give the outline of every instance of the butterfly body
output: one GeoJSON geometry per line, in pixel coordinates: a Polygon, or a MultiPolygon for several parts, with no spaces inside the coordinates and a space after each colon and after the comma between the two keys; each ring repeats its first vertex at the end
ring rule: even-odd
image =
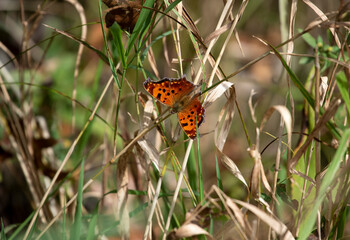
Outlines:
{"type": "Polygon", "coordinates": [[[197,86],[187,80],[186,77],[183,77],[179,79],[173,79],[165,78],[159,81],[153,81],[148,78],[144,83],[144,87],[151,95],[162,103],[172,108],[172,111],[177,113],[178,118],[181,126],[187,135],[187,136],[191,138],[195,138],[197,134],[197,125],[200,126],[204,119],[204,109],[201,104],[199,100],[199,94],[194,91],[197,87],[197,86]]]}

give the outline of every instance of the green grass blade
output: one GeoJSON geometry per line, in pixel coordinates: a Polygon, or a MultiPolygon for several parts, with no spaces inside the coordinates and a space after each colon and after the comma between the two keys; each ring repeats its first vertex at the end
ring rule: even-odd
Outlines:
{"type": "Polygon", "coordinates": [[[350,137],[350,129],[347,129],[344,133],[339,143],[339,146],[336,152],[332,161],[329,165],[328,169],[323,179],[320,187],[319,194],[316,199],[311,212],[304,220],[300,225],[301,226],[298,238],[299,240],[303,240],[308,238],[312,231],[314,227],[316,220],[317,216],[317,212],[323,201],[325,197],[327,190],[336,178],[336,174],[338,170],[343,159],[344,155],[348,148],[348,141],[350,137]]]}
{"type": "MultiPolygon", "coordinates": [[[[146,44],[146,43],[153,31],[153,30],[161,20],[163,17],[167,16],[166,13],[172,10],[178,3],[182,1],[183,0],[178,0],[169,5],[169,6],[164,12],[165,14],[161,14],[153,26],[153,29],[150,31],[149,32],[148,36],[144,37],[146,33],[146,31],[142,31],[142,34],[140,34],[140,39],[143,39],[143,42],[139,44],[138,48],[135,55],[131,58],[130,63],[132,63],[136,57],[137,57],[139,52],[143,49],[146,44]]],[[[146,58],[145,57],[143,54],[146,52],[148,52],[150,45],[151,45],[153,44],[153,40],[152,42],[146,49],[141,56],[141,61],[144,62],[142,61],[146,58]]],[[[169,31],[164,34],[163,34],[156,38],[161,38],[168,35],[172,34],[172,31],[169,31]]],[[[163,4],[162,3],[160,7],[159,5],[159,9],[162,9],[163,4]]],[[[146,71],[148,70],[142,69],[142,71],[146,71]]],[[[147,76],[151,76],[151,74],[147,74],[147,76]]],[[[128,68],[130,68],[130,65],[128,65],[128,68]]],[[[160,11],[162,10],[157,10],[160,11]]],[[[147,29],[146,27],[145,30],[147,29]]]]}
{"type": "MultiPolygon", "coordinates": [[[[106,55],[102,52],[91,45],[87,42],[80,39],[68,33],[71,30],[75,29],[73,28],[68,30],[68,31],[64,31],[57,29],[45,24],[43,24],[44,26],[57,32],[58,34],[55,34],[52,36],[43,40],[44,41],[39,42],[31,47],[22,52],[21,51],[21,55],[44,42],[52,38],[53,38],[59,34],[65,36],[83,45],[97,54],[100,58],[102,60],[107,63],[108,63],[108,59],[106,55]]],[[[15,59],[13,59],[3,65],[0,66],[0,69],[9,63],[15,59]]]]}
{"type": "MultiPolygon", "coordinates": [[[[199,202],[202,202],[204,199],[205,198],[204,193],[203,175],[202,162],[201,160],[200,147],[198,133],[198,131],[197,132],[197,143],[198,163],[197,161],[198,169],[198,173],[199,179],[198,177],[199,187],[199,191],[200,195],[199,202]]],[[[198,130],[198,125],[197,124],[197,128],[198,130]]]]}
{"type": "Polygon", "coordinates": [[[307,101],[312,107],[313,108],[315,108],[315,104],[314,100],[307,90],[304,87],[304,86],[297,76],[294,73],[277,50],[276,48],[269,44],[270,47],[272,48],[276,55],[280,60],[282,64],[286,70],[291,79],[295,85],[299,90],[307,101]]]}
{"type": "Polygon", "coordinates": [[[141,61],[143,62],[145,58],[146,60],[147,54],[151,46],[159,40],[164,38],[173,33],[171,32],[173,31],[168,31],[158,36],[154,39],[152,41],[145,49],[142,53],[141,56],[141,61]]]}
{"type": "Polygon", "coordinates": [[[222,182],[221,175],[218,162],[217,156],[215,153],[216,168],[217,182],[217,186],[218,184],[219,189],[223,190],[223,186],[222,182]]]}
{"type": "Polygon", "coordinates": [[[339,221],[337,225],[337,232],[336,230],[337,235],[337,239],[342,239],[344,234],[345,227],[347,222],[348,211],[348,207],[345,207],[341,214],[340,219],[339,217],[339,221]]]}
{"type": "Polygon", "coordinates": [[[165,9],[164,13],[168,13],[170,11],[178,4],[183,0],[177,0],[173,2],[166,8],[166,11],[165,9]]]}
{"type": "MultiPolygon", "coordinates": [[[[152,12],[151,10],[144,8],[142,8],[137,22],[129,40],[127,46],[125,55],[128,56],[133,45],[140,33],[145,31],[145,29],[147,29],[150,23],[149,18],[151,16],[152,12]]],[[[146,0],[144,4],[145,7],[152,8],[155,0],[146,0]]]]}
{"type": "MultiPolygon", "coordinates": [[[[66,230],[66,211],[63,211],[63,215],[62,228],[62,240],[65,240],[66,238],[66,233],[67,235],[66,230]]],[[[64,209],[66,209],[66,203],[64,203],[64,209]]]]}
{"type": "Polygon", "coordinates": [[[73,240],[79,239],[81,235],[82,227],[82,207],[83,195],[84,175],[84,166],[85,160],[83,159],[81,164],[81,168],[79,177],[77,201],[76,212],[75,211],[74,221],[73,225],[71,229],[70,239],[73,240]]]}
{"type": "Polygon", "coordinates": [[[27,239],[33,239],[33,235],[36,227],[36,225],[38,218],[36,218],[34,223],[28,235],[27,239]]]}
{"type": "Polygon", "coordinates": [[[102,11],[101,0],[98,1],[99,5],[99,14],[101,26],[102,31],[103,35],[104,43],[106,48],[108,59],[109,64],[115,81],[119,89],[121,89],[121,83],[119,81],[118,76],[116,72],[116,70],[114,66],[113,60],[110,55],[109,53],[107,40],[106,35],[105,33],[103,24],[104,24],[101,13],[102,11]]]}
{"type": "MultiPolygon", "coordinates": [[[[313,48],[316,48],[317,43],[315,38],[309,33],[304,33],[302,36],[302,37],[307,44],[313,48]]],[[[299,33],[303,31],[301,30],[299,30],[299,33]]]]}
{"type": "MultiPolygon", "coordinates": [[[[195,158],[193,149],[191,149],[191,150],[188,162],[186,169],[188,174],[189,183],[192,189],[195,193],[197,196],[198,190],[197,179],[198,175],[197,174],[197,170],[195,158]]],[[[197,202],[196,199],[195,202],[197,202]]]]}
{"type": "Polygon", "coordinates": [[[112,43],[116,48],[121,62],[124,69],[126,69],[127,65],[127,61],[126,59],[125,52],[122,40],[122,31],[119,25],[117,24],[113,24],[109,29],[113,36],[113,39],[112,43]]]}
{"type": "Polygon", "coordinates": [[[31,220],[34,215],[35,212],[33,212],[25,219],[25,221],[21,223],[23,224],[20,224],[18,228],[17,228],[9,238],[9,240],[18,239],[16,238],[17,236],[24,228],[31,220]]]}
{"type": "Polygon", "coordinates": [[[5,232],[5,229],[2,218],[1,219],[1,231],[0,240],[7,240],[5,232]]]}
{"type": "Polygon", "coordinates": [[[96,239],[95,233],[95,229],[97,224],[98,208],[98,205],[97,205],[94,211],[93,215],[90,220],[89,227],[88,225],[88,230],[86,238],[86,240],[92,240],[96,239]]]}

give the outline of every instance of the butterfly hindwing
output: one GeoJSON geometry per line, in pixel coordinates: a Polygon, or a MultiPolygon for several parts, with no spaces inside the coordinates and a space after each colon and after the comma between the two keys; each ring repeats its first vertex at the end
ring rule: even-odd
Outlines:
{"type": "Polygon", "coordinates": [[[197,129],[197,125],[200,126],[204,119],[204,109],[201,104],[198,98],[199,97],[197,97],[192,99],[192,100],[182,111],[178,112],[178,118],[181,126],[183,130],[184,130],[188,137],[192,138],[192,139],[196,137],[197,129]],[[196,126],[196,122],[197,120],[197,124],[196,126]]]}

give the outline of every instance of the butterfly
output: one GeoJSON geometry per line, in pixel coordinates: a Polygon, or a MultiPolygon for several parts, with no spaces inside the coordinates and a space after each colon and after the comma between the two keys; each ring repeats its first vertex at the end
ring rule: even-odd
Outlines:
{"type": "Polygon", "coordinates": [[[205,110],[199,100],[200,93],[195,94],[194,90],[198,87],[191,82],[187,80],[185,76],[181,77],[183,78],[175,79],[164,78],[159,81],[152,81],[149,77],[144,83],[144,87],[149,94],[153,97],[162,103],[172,108],[172,111],[177,113],[178,119],[181,126],[184,131],[188,137],[194,139],[197,135],[197,125],[200,126],[204,119],[204,114],[205,110]]]}

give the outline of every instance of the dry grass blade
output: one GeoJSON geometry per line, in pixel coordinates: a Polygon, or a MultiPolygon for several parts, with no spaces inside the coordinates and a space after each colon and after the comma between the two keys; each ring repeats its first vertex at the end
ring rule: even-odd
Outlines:
{"type": "Polygon", "coordinates": [[[292,234],[288,229],[285,224],[273,217],[269,216],[269,215],[253,205],[239,200],[235,200],[233,199],[232,201],[244,207],[254,214],[260,219],[273,229],[279,237],[279,239],[288,240],[293,240],[295,239],[292,234]]]}
{"type": "Polygon", "coordinates": [[[167,235],[167,232],[169,228],[171,219],[172,219],[172,215],[175,207],[176,202],[179,192],[183,178],[186,168],[189,157],[193,142],[193,141],[191,138],[187,147],[186,153],[184,157],[183,164],[179,175],[178,180],[171,204],[169,211],[168,216],[164,230],[162,239],[165,240],[167,235]]]}
{"type": "MultiPolygon", "coordinates": [[[[11,144],[16,153],[22,171],[25,176],[29,189],[34,201],[34,207],[39,206],[40,200],[44,194],[43,186],[40,180],[38,173],[35,166],[32,147],[33,147],[32,142],[34,138],[30,141],[29,140],[27,134],[26,136],[24,121],[25,114],[22,110],[17,108],[15,103],[13,102],[9,93],[7,90],[1,75],[0,76],[0,81],[1,89],[0,96],[1,102],[3,106],[2,110],[4,111],[5,115],[5,119],[7,132],[6,133],[8,136],[11,144]]],[[[52,218],[52,214],[50,210],[46,204],[40,212],[41,221],[46,222],[52,218]]],[[[26,127],[31,129],[31,126],[26,127]]]]}
{"type": "Polygon", "coordinates": [[[162,226],[164,226],[164,220],[162,216],[161,210],[158,202],[158,198],[161,190],[162,180],[164,178],[160,177],[157,184],[157,188],[156,189],[154,193],[153,188],[153,185],[152,187],[151,182],[149,182],[149,187],[148,196],[151,201],[152,198],[152,205],[148,214],[148,216],[146,228],[144,233],[143,240],[150,239],[151,239],[151,233],[150,229],[152,229],[152,220],[154,212],[155,211],[156,211],[156,215],[159,223],[159,225],[162,231],[164,231],[164,229],[162,229],[162,226]]]}
{"type": "MultiPolygon", "coordinates": [[[[15,56],[11,51],[12,50],[8,49],[0,40],[0,49],[9,56],[10,59],[13,59],[13,63],[17,69],[19,66],[19,64],[15,56]]],[[[3,64],[0,60],[0,70],[3,71],[3,64]]],[[[10,76],[9,73],[8,76],[10,76]]]]}
{"type": "MultiPolygon", "coordinates": [[[[227,1],[221,15],[216,27],[216,30],[220,28],[222,25],[227,16],[229,11],[232,7],[234,1],[230,0],[228,1],[227,1]]],[[[204,65],[209,58],[210,65],[214,66],[215,63],[213,59],[210,54],[211,51],[217,39],[213,39],[209,44],[209,45],[206,50],[205,54],[203,58],[203,63],[204,65]]],[[[199,68],[195,79],[194,82],[197,83],[202,72],[202,68],[199,68]]],[[[217,72],[219,78],[222,79],[222,74],[219,72],[217,72]]]]}
{"type": "MultiPolygon", "coordinates": [[[[74,72],[74,80],[73,85],[72,100],[73,98],[72,105],[72,129],[76,128],[75,127],[75,113],[76,101],[75,103],[76,96],[76,92],[77,78],[79,74],[79,67],[81,62],[81,58],[83,50],[83,45],[84,44],[80,43],[77,55],[74,72]]],[[[82,29],[81,34],[81,41],[85,42],[87,34],[87,29],[86,22],[87,24],[86,17],[84,11],[84,9],[80,3],[76,0],[65,0],[68,2],[72,4],[75,8],[79,14],[79,15],[81,22],[82,29]]]]}
{"type": "MultiPolygon", "coordinates": [[[[294,37],[295,35],[295,25],[297,10],[297,0],[293,0],[291,5],[290,16],[289,29],[288,38],[290,39],[294,37]]],[[[292,115],[292,122],[291,124],[293,127],[294,123],[295,105],[293,97],[292,90],[290,83],[290,79],[291,78],[287,77],[287,82],[288,86],[289,96],[290,107],[292,115]]],[[[289,54],[293,53],[294,49],[294,41],[291,41],[287,43],[287,53],[289,54]]],[[[291,55],[287,55],[286,60],[287,65],[291,67],[291,55]]],[[[279,157],[280,159],[279,155],[276,161],[276,164],[279,168],[279,157]]],[[[281,143],[279,139],[279,146],[281,146],[281,143]]],[[[281,129],[282,127],[282,121],[281,123],[281,129]]]]}
{"type": "MultiPolygon", "coordinates": [[[[192,19],[190,15],[186,9],[183,5],[181,1],[176,7],[178,11],[179,16],[185,21],[185,24],[184,24],[192,33],[201,44],[203,41],[198,29],[196,26],[195,22],[192,19]]],[[[178,25],[179,27],[179,24],[178,25]]]]}
{"type": "Polygon", "coordinates": [[[230,21],[230,22],[221,27],[208,35],[205,39],[204,41],[207,45],[208,44],[215,39],[217,39],[220,35],[224,33],[231,28],[234,21],[230,21]]]}
{"type": "Polygon", "coordinates": [[[213,185],[210,192],[213,191],[218,195],[228,214],[231,219],[231,221],[226,222],[223,230],[218,231],[215,236],[216,239],[231,239],[223,236],[227,236],[227,233],[229,233],[229,237],[234,236],[231,234],[234,234],[235,238],[238,239],[250,239],[251,234],[252,230],[250,225],[249,222],[244,221],[244,216],[245,218],[244,214],[245,210],[239,209],[234,200],[226,196],[226,194],[220,189],[217,186],[213,185]],[[245,222],[243,224],[242,221],[243,221],[245,222]]]}
{"type": "Polygon", "coordinates": [[[210,77],[208,83],[209,86],[211,86],[216,72],[218,68],[227,46],[233,33],[238,22],[240,20],[249,1],[250,0],[243,0],[241,4],[237,14],[235,17],[234,22],[232,25],[222,46],[218,57],[217,58],[210,77]]]}
{"type": "Polygon", "coordinates": [[[161,79],[159,73],[158,69],[159,69],[157,65],[156,59],[155,59],[152,47],[150,47],[147,55],[148,60],[154,74],[158,79],[161,79]]]}
{"type": "MultiPolygon", "coordinates": [[[[173,36],[175,44],[176,54],[177,52],[177,57],[180,61],[179,60],[180,75],[183,75],[183,70],[182,55],[179,32],[180,24],[177,24],[176,30],[174,31],[173,29],[173,36]]],[[[180,21],[183,17],[183,15],[184,13],[187,17],[185,21],[187,20],[187,23],[192,21],[192,19],[188,19],[188,17],[186,14],[185,8],[183,8],[183,5],[181,1],[176,7],[178,9],[178,13],[177,16],[180,21]]],[[[200,37],[198,33],[193,33],[198,37],[200,37]]],[[[171,23],[171,27],[173,28],[173,26],[171,23]]],[[[195,27],[194,23],[192,22],[194,26],[195,27]]],[[[198,50],[197,53],[198,55],[198,50]]]]}
{"type": "Polygon", "coordinates": [[[130,230],[129,221],[129,215],[127,203],[128,195],[128,177],[129,179],[128,172],[128,158],[132,157],[132,148],[130,148],[125,154],[121,156],[117,164],[117,187],[118,191],[117,192],[117,196],[115,206],[115,217],[118,222],[118,220],[123,224],[120,224],[120,233],[122,237],[128,239],[129,237],[129,228],[130,230]]]}
{"type": "Polygon", "coordinates": [[[42,25],[53,30],[60,34],[61,34],[77,42],[82,44],[88,48],[92,50],[96,53],[101,57],[101,60],[106,61],[104,62],[108,63],[108,59],[97,49],[91,45],[86,42],[87,41],[82,41],[82,40],[66,32],[60,30],[56,28],[50,26],[46,24],[44,24],[42,25]]]}

